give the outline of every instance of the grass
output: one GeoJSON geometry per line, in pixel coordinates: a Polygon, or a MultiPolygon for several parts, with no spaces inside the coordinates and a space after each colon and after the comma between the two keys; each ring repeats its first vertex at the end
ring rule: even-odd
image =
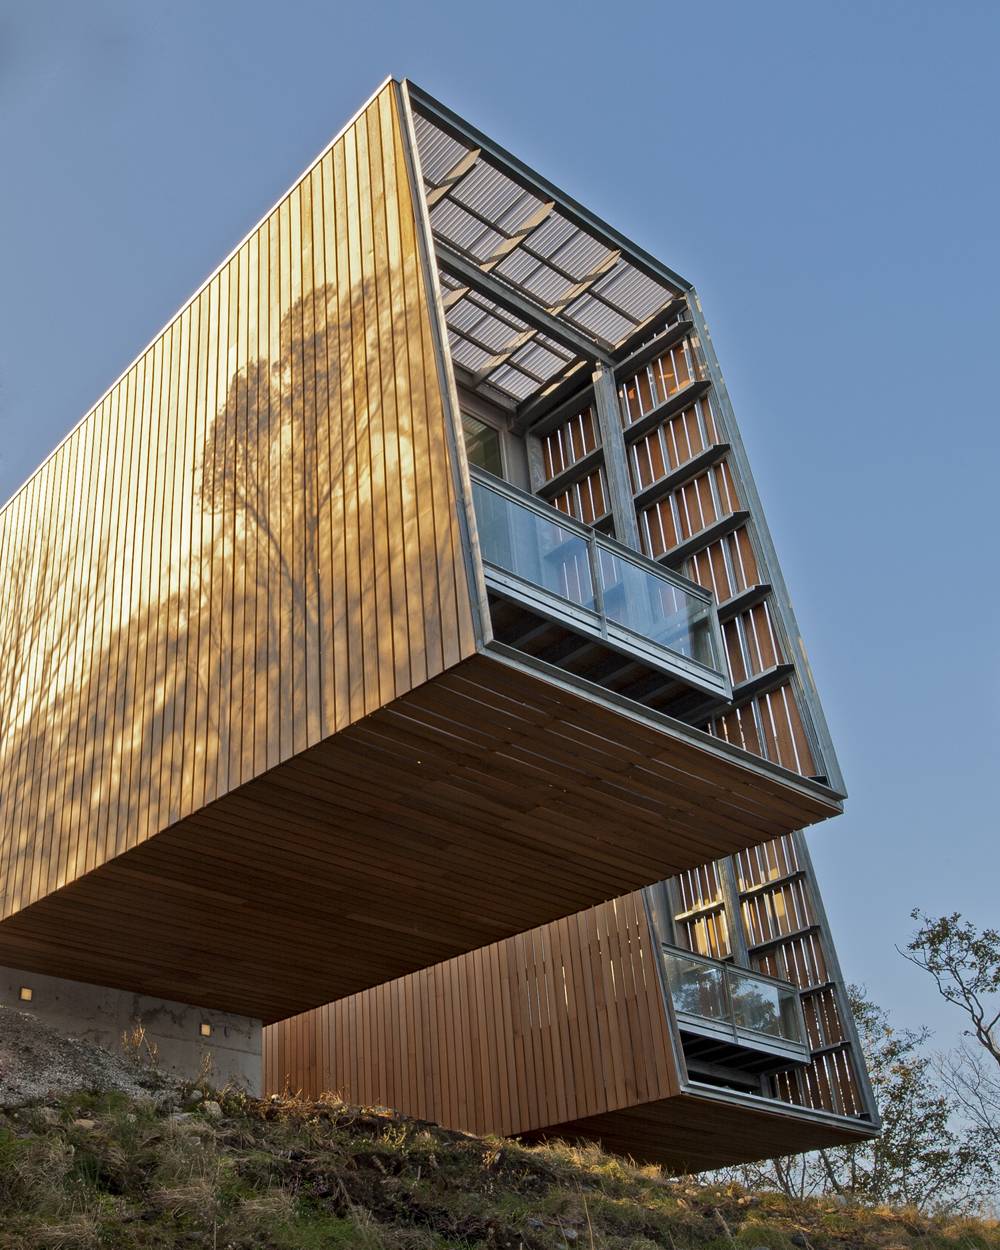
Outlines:
{"type": "Polygon", "coordinates": [[[593,1147],[577,1148],[560,1143],[536,1147],[448,1132],[377,1109],[352,1108],[334,1100],[311,1104],[293,1099],[257,1101],[238,1094],[217,1094],[222,1114],[193,1088],[172,1105],[82,1094],[45,1106],[0,1114],[0,1248],[162,1250],[179,1247],[210,1247],[214,1250],[471,1250],[654,1250],[860,1250],[878,1246],[888,1250],[1000,1250],[1000,1228],[994,1221],[930,1221],[915,1212],[853,1208],[667,1178],[656,1168],[638,1167],[593,1147]]]}

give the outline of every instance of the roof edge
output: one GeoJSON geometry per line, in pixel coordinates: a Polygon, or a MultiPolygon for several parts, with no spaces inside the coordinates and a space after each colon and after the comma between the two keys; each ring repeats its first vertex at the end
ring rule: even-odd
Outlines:
{"type": "Polygon", "coordinates": [[[407,78],[404,82],[413,104],[426,112],[446,129],[472,142],[499,163],[508,165],[521,179],[533,183],[544,195],[557,203],[578,227],[602,235],[612,248],[622,250],[635,266],[657,281],[664,281],[686,293],[693,289],[693,284],[621,233],[492,139],[407,78]]]}
{"type": "Polygon", "coordinates": [[[190,307],[221,271],[279,207],[301,181],[315,168],[377,98],[390,84],[400,82],[389,73],[333,136],[325,146],[294,180],[158,330],[140,351],[131,360],[11,494],[0,506],[0,517],[66,443],[80,428],[185,310],[190,307]]]}

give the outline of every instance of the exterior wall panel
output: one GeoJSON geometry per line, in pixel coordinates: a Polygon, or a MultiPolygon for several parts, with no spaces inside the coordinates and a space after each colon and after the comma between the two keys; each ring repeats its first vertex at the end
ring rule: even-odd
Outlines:
{"type": "Polygon", "coordinates": [[[292,1088],[313,1097],[332,1091],[353,1102],[394,1106],[409,1114],[473,1132],[514,1134],[665,1098],[679,1092],[676,1065],[640,892],[635,893],[281,1022],[264,1031],[264,1090],[292,1088]]]}
{"type": "MultiPolygon", "coordinates": [[[[289,1090],[314,1097],[333,1093],[354,1104],[390,1106],[412,1116],[474,1133],[599,1140],[610,1150],[682,1170],[697,1170],[778,1154],[861,1140],[874,1132],[857,1067],[829,985],[820,935],[812,930],[794,946],[779,946],[753,955],[751,966],[800,986],[812,1059],[809,1066],[775,1076],[769,1097],[715,1096],[709,1088],[687,1085],[658,978],[655,940],[640,891],[278,1023],[264,1029],[264,1093],[289,1090]],[[832,1112],[840,1119],[819,1119],[804,1112],[832,1112]]],[[[740,891],[766,884],[782,866],[800,871],[790,840],[785,837],[740,855],[740,891]]],[[[724,860],[676,878],[686,903],[709,909],[722,905],[724,860]]],[[[791,912],[779,925],[783,932],[796,928],[791,912]]],[[[726,959],[729,946],[711,954],[726,959]]]]}
{"type": "Polygon", "coordinates": [[[0,512],[0,790],[0,916],[8,917],[452,666],[475,649],[469,592],[460,546],[445,427],[394,89],[387,85],[0,512]]]}

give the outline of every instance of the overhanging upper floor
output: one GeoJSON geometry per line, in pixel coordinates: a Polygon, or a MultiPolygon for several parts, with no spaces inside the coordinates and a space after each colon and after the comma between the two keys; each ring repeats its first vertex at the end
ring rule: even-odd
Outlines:
{"type": "MultiPolygon", "coordinates": [[[[634,543],[571,516],[516,484],[476,479],[488,500],[477,512],[460,431],[446,299],[436,287],[436,259],[403,87],[387,82],[0,513],[1,649],[0,963],[273,1019],[376,984],[837,813],[840,794],[779,753],[763,759],[739,737],[686,723],[703,704],[729,706],[731,658],[722,595],[634,543]]],[[[681,287],[616,243],[584,290],[575,289],[593,226],[563,199],[554,218],[578,233],[531,279],[517,267],[541,254],[537,211],[478,265],[477,290],[495,269],[508,313],[591,355],[630,350],[630,335],[658,332],[681,287]]],[[[548,379],[575,387],[586,369],[548,379]]],[[[482,384],[500,396],[498,364],[482,384]]],[[[510,422],[536,420],[521,407],[510,422]]]]}
{"type": "MultiPolygon", "coordinates": [[[[469,461],[652,562],[683,576],[714,597],[725,688],[670,682],[593,646],[581,649],[557,630],[510,608],[496,592],[496,561],[481,592],[482,633],[562,665],[564,654],[575,672],[828,785],[843,796],[844,786],[808,661],[697,293],[689,282],[423,90],[409,81],[402,85],[437,285],[435,308],[457,441],[467,443],[469,461]]],[[[492,539],[470,514],[472,568],[492,539]]],[[[465,481],[459,465],[459,495],[472,515],[471,496],[484,494],[465,481]]],[[[601,157],[594,170],[606,176],[614,157],[601,157]]]]}
{"type": "Polygon", "coordinates": [[[691,1171],[816,1147],[861,1142],[877,1130],[866,1106],[846,1115],[791,1102],[775,1077],[810,1063],[823,1044],[804,1016],[798,987],[729,962],[691,959],[689,951],[659,950],[638,892],[265,1029],[265,1087],[276,1092],[288,1086],[312,1095],[335,1088],[350,1102],[395,1106],[407,1114],[478,1134],[597,1140],[631,1158],[691,1171]],[[711,1060],[691,1045],[703,1041],[715,1047],[711,1060]],[[673,958],[683,961],[674,976],[666,969],[673,958]]]}
{"type": "Polygon", "coordinates": [[[593,697],[510,659],[476,656],[218,799],[0,924],[0,963],[216,1007],[271,1021],[408,973],[747,845],[833,814],[838,806],[823,789],[687,728],[593,697]]]}

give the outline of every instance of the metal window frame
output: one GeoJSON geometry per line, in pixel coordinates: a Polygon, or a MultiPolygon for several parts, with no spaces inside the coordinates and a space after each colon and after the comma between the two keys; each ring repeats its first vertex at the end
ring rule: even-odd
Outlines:
{"type": "MultiPolygon", "coordinates": [[[[860,1089],[865,1108],[864,1116],[853,1116],[788,1101],[770,1094],[756,1093],[749,1090],[731,1090],[701,1082],[689,1074],[684,1055],[680,1028],[673,1007],[671,993],[663,961],[655,957],[654,962],[674,1056],[674,1064],[681,1093],[744,1108],[751,1107],[793,1120],[833,1126],[856,1135],[859,1141],[868,1140],[881,1130],[881,1122],[876,1109],[866,1071],[860,1074],[860,1089]]],[[[674,900],[670,897],[672,881],[658,883],[643,890],[643,904],[653,944],[661,944],[661,932],[673,932],[674,900]]],[[[675,946],[674,942],[665,942],[666,946],[675,946]]]]}

